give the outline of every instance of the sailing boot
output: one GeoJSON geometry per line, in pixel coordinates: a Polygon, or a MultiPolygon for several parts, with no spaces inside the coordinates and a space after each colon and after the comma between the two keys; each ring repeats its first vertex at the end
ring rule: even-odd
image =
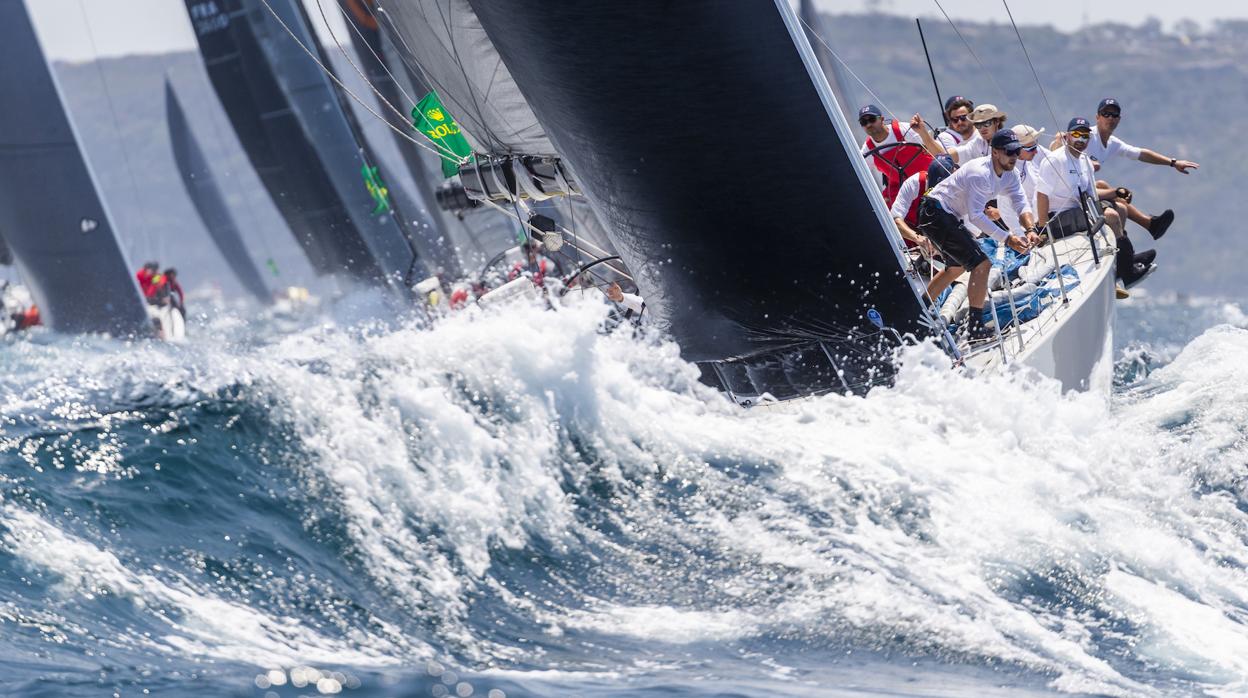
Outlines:
{"type": "Polygon", "coordinates": [[[1158,216],[1152,216],[1148,226],[1148,231],[1155,241],[1160,239],[1174,220],[1174,212],[1168,209],[1158,216]]]}
{"type": "Polygon", "coordinates": [[[1115,274],[1117,278],[1122,279],[1129,275],[1134,261],[1135,252],[1133,244],[1128,236],[1124,235],[1116,238],[1115,242],[1117,246],[1115,274]]]}
{"type": "Polygon", "coordinates": [[[983,308],[970,307],[968,314],[964,333],[965,337],[969,344],[981,343],[988,340],[995,338],[995,333],[992,328],[985,325],[982,320],[983,312],[983,308]]]}

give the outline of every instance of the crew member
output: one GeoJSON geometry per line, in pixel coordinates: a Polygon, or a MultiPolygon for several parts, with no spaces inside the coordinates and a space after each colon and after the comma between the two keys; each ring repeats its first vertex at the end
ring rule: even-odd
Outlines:
{"type": "Polygon", "coordinates": [[[923,125],[923,121],[919,113],[913,116],[908,126],[902,126],[898,121],[886,122],[879,108],[872,103],[859,109],[859,123],[868,135],[860,151],[865,155],[874,149],[897,143],[913,144],[893,147],[873,154],[873,164],[885,177],[884,197],[889,207],[894,202],[903,180],[928,168],[934,155],[942,154],[944,150],[923,125]]]}
{"type": "Polygon", "coordinates": [[[983,323],[982,318],[991,263],[965,224],[970,225],[1022,254],[1039,241],[1033,212],[1027,202],[1015,168],[1022,145],[1012,130],[999,130],[992,136],[990,156],[969,161],[929,192],[921,201],[919,214],[920,230],[940,251],[946,262],[946,268],[932,279],[927,289],[929,299],[934,299],[967,268],[971,270],[968,292],[969,314],[966,329],[966,337],[972,341],[987,339],[993,334],[983,323]],[[988,201],[999,197],[1007,197],[1016,211],[1026,238],[1001,230],[985,212],[988,201]]]}
{"type": "Polygon", "coordinates": [[[513,280],[526,272],[531,272],[533,283],[538,286],[543,286],[544,280],[548,274],[558,275],[560,271],[558,265],[552,260],[540,253],[541,244],[529,238],[520,246],[524,258],[514,264],[508,275],[508,281],[513,280]]]}
{"type": "Polygon", "coordinates": [[[1155,252],[1151,251],[1135,255],[1133,245],[1125,232],[1126,206],[1117,200],[1117,192],[1106,187],[1098,187],[1090,158],[1085,155],[1092,136],[1091,124],[1083,117],[1074,117],[1069,123],[1065,135],[1065,147],[1050,153],[1040,173],[1036,186],[1037,214],[1053,239],[1090,231],[1089,222],[1081,198],[1086,195],[1107,203],[1101,206],[1106,223],[1114,232],[1118,249],[1116,270],[1125,287],[1130,288],[1143,279],[1153,268],[1152,262],[1155,252]]]}
{"type": "MultiPolygon", "coordinates": [[[[1103,168],[1115,157],[1171,167],[1181,173],[1186,174],[1199,168],[1198,163],[1165,156],[1147,148],[1140,148],[1126,143],[1113,134],[1121,122],[1121,106],[1117,99],[1108,96],[1098,104],[1096,121],[1086,153],[1103,168]]],[[[1130,219],[1146,229],[1154,239],[1159,239],[1174,220],[1174,212],[1168,209],[1158,216],[1147,215],[1131,203],[1133,197],[1131,192],[1125,188],[1115,188],[1103,180],[1099,184],[1118,191],[1119,197],[1126,205],[1130,219]]]]}
{"type": "Polygon", "coordinates": [[[934,187],[958,167],[948,155],[941,155],[933,160],[927,171],[918,173],[906,179],[903,183],[890,211],[899,232],[909,248],[918,247],[929,257],[936,253],[930,241],[915,230],[919,227],[919,207],[924,194],[934,187]]]}
{"type": "Polygon", "coordinates": [[[997,132],[1004,127],[1007,115],[992,104],[985,103],[975,108],[970,115],[971,122],[975,132],[973,136],[951,150],[949,154],[957,164],[963,165],[975,158],[988,156],[990,149],[990,141],[997,132]]]}
{"type": "Polygon", "coordinates": [[[970,115],[974,107],[973,101],[961,96],[952,96],[945,102],[944,115],[947,127],[937,138],[947,152],[959,145],[973,138],[976,134],[970,115]]]}
{"type": "Polygon", "coordinates": [[[137,281],[145,298],[151,298],[153,291],[152,287],[154,279],[158,275],[159,265],[155,262],[146,262],[136,274],[137,281]]]}

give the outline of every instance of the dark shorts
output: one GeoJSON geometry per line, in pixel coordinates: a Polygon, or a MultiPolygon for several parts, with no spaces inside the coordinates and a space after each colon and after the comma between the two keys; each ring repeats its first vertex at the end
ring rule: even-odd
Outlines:
{"type": "Polygon", "coordinates": [[[958,266],[971,269],[989,260],[974,238],[957,217],[944,210],[937,200],[926,196],[921,200],[919,212],[919,231],[936,245],[945,259],[958,266]]]}
{"type": "Polygon", "coordinates": [[[1082,233],[1087,233],[1090,229],[1087,216],[1082,208],[1077,207],[1050,214],[1046,229],[1051,239],[1056,240],[1082,233]]]}

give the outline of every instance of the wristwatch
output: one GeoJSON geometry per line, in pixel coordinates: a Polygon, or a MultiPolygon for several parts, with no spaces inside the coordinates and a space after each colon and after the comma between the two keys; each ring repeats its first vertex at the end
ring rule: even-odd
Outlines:
{"type": "Polygon", "coordinates": [[[1173,168],[1175,167],[1177,163],[1177,159],[1175,158],[1171,158],[1170,161],[1169,166],[1173,168]]]}

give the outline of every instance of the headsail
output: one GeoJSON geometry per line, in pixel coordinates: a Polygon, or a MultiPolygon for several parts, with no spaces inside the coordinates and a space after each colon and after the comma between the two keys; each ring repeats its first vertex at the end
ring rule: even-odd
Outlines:
{"type": "Polygon", "coordinates": [[[55,78],[45,58],[23,0],[0,0],[0,92],[10,96],[0,110],[0,228],[48,325],[57,331],[150,334],[152,326],[136,281],[115,236],[113,224],[67,112],[55,78]]]}
{"type": "Polygon", "coordinates": [[[272,301],[272,294],[245,243],[200,146],[191,129],[171,82],[166,79],[166,112],[172,147],[179,171],[188,193],[213,240],[243,286],[262,303],[272,301]]]}
{"type": "MultiPolygon", "coordinates": [[[[576,249],[567,249],[559,256],[571,267],[616,253],[602,223],[580,197],[563,196],[574,188],[574,176],[564,164],[467,0],[377,0],[386,10],[377,14],[381,29],[393,37],[394,46],[412,82],[435,91],[453,115],[478,155],[475,165],[464,165],[456,183],[464,185],[456,192],[441,191],[443,203],[487,200],[511,210],[507,202],[513,198],[526,198],[537,211],[556,220],[576,249]],[[552,192],[558,197],[541,202],[552,192]]],[[[458,208],[466,222],[475,215],[458,208]]]]}
{"type": "Polygon", "coordinates": [[[649,312],[676,337],[686,358],[710,363],[721,383],[737,392],[859,388],[882,379],[878,359],[896,335],[875,325],[873,317],[897,333],[921,332],[923,311],[914,287],[902,271],[895,234],[850,134],[825,89],[814,81],[818,71],[787,1],[734,3],[729,11],[717,0],[684,0],[678,3],[589,0],[554,4],[539,0],[473,0],[472,7],[560,153],[567,158],[639,284],[649,312]],[[742,378],[753,387],[736,387],[742,378]]]}

